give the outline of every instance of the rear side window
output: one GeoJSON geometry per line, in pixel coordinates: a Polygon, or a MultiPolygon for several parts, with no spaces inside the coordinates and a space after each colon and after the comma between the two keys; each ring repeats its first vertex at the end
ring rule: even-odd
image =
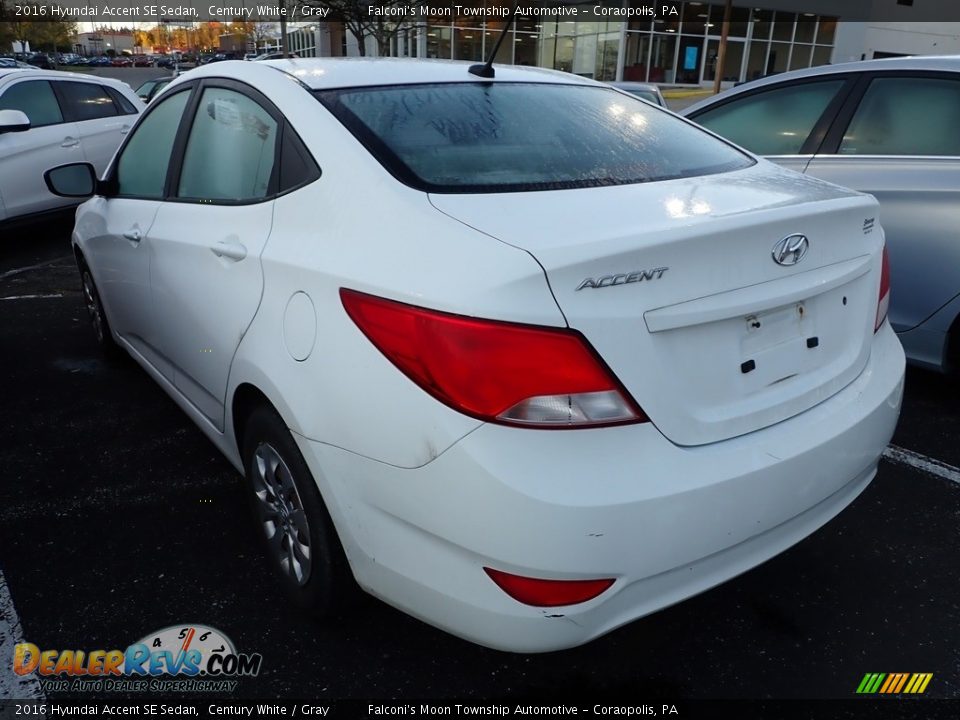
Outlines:
{"type": "Polygon", "coordinates": [[[90,83],[76,82],[60,82],[58,85],[64,99],[67,118],[74,121],[83,121],[114,116],[118,114],[117,109],[110,95],[103,86],[90,83]]]}
{"type": "Polygon", "coordinates": [[[793,85],[759,92],[740,99],[736,99],[690,117],[703,126],[759,155],[788,155],[797,154],[828,106],[844,85],[844,78],[793,85]]]}
{"type": "Polygon", "coordinates": [[[0,109],[8,109],[19,110],[25,113],[30,120],[32,128],[62,123],[63,119],[59,105],[50,83],[46,81],[29,81],[15,84],[7,89],[0,97],[0,109]]]}
{"type": "Polygon", "coordinates": [[[118,161],[116,177],[118,195],[137,198],[160,199],[164,197],[165,182],[174,141],[190,92],[182,91],[162,100],[137,126],[129,141],[123,149],[118,161]]]}
{"type": "Polygon", "coordinates": [[[318,97],[388,170],[407,185],[433,192],[497,192],[557,189],[638,183],[722,172],[749,166],[753,161],[729,145],[644,102],[603,87],[530,83],[466,83],[380,87],[318,92],[318,97]]]}
{"type": "Polygon", "coordinates": [[[926,77],[885,77],[872,80],[843,137],[838,152],[843,154],[908,155],[937,155],[960,156],[960,81],[926,77]]]}
{"type": "Polygon", "coordinates": [[[206,200],[247,201],[264,198],[270,193],[270,182],[274,171],[278,129],[278,125],[268,112],[252,99],[240,93],[222,88],[209,88],[203,91],[185,150],[177,197],[206,200]]]}
{"type": "Polygon", "coordinates": [[[319,178],[321,173],[309,152],[295,133],[289,123],[284,124],[280,161],[280,169],[279,192],[285,192],[305,185],[319,178]]]}
{"type": "Polygon", "coordinates": [[[137,111],[132,103],[120,92],[113,88],[106,88],[115,103],[121,110],[121,114],[137,114],[137,111]]]}

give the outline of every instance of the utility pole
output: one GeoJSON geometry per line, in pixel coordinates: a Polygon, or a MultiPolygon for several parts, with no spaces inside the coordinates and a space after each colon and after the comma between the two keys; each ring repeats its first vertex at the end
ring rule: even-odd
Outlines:
{"type": "Polygon", "coordinates": [[[280,6],[281,12],[280,21],[281,43],[281,54],[283,58],[287,58],[289,55],[288,47],[287,30],[286,0],[280,0],[280,6]]]}
{"type": "Polygon", "coordinates": [[[730,21],[732,12],[732,0],[726,0],[722,25],[722,29],[715,71],[714,88],[713,93],[717,94],[720,92],[725,62],[730,21]]]}

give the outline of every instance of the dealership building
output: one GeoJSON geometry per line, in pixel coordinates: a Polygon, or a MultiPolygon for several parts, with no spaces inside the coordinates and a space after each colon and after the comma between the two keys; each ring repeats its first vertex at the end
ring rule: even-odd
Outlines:
{"type": "MultiPolygon", "coordinates": [[[[783,71],[870,58],[917,54],[960,54],[960,22],[944,21],[949,10],[956,14],[956,0],[733,0],[722,81],[725,85],[783,71]]],[[[678,14],[662,19],[578,21],[519,16],[497,54],[498,63],[536,66],[557,69],[600,80],[646,81],[666,85],[695,86],[714,83],[725,1],[689,0],[675,3],[678,14]]],[[[459,18],[435,22],[422,22],[402,30],[391,42],[391,56],[478,61],[485,58],[501,33],[504,22],[459,18]]],[[[289,33],[289,49],[302,57],[359,54],[356,40],[337,23],[320,23],[294,29],[289,33]]],[[[624,0],[624,7],[650,5],[646,0],[624,0]]],[[[377,55],[376,43],[367,38],[366,55],[377,55]]]]}

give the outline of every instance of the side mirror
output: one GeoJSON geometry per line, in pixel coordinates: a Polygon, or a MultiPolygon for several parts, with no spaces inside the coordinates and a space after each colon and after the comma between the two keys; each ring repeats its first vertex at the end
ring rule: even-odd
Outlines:
{"type": "Polygon", "coordinates": [[[10,109],[0,110],[0,133],[15,132],[22,132],[30,129],[31,124],[27,115],[22,111],[10,109]]]}
{"type": "Polygon", "coordinates": [[[64,165],[48,170],[44,174],[44,180],[50,192],[61,197],[74,198],[88,198],[95,194],[98,182],[93,164],[85,162],[64,165]]]}

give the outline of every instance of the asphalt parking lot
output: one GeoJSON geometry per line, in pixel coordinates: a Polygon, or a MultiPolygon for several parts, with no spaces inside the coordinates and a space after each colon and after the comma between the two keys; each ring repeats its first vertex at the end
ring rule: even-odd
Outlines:
{"type": "MultiPolygon", "coordinates": [[[[444,634],[364,595],[340,621],[322,624],[291,612],[269,580],[235,472],[153,381],[132,361],[106,362],[98,355],[82,304],[66,226],[27,227],[0,240],[0,565],[0,649],[24,639],[45,648],[121,648],[160,628],[191,621],[219,628],[242,650],[264,654],[261,675],[240,681],[237,697],[347,697],[476,698],[527,696],[559,697],[572,692],[650,698],[851,698],[866,672],[933,672],[924,698],[960,698],[960,447],[960,393],[957,385],[937,375],[910,370],[904,411],[893,444],[915,454],[883,462],[877,478],[854,504],[820,531],[772,561],[709,592],[641,620],[581,648],[544,655],[512,655],[481,648],[444,634]],[[22,630],[9,626],[18,615],[22,630]]],[[[0,696],[36,690],[16,685],[6,658],[0,667],[0,696]]]]}

